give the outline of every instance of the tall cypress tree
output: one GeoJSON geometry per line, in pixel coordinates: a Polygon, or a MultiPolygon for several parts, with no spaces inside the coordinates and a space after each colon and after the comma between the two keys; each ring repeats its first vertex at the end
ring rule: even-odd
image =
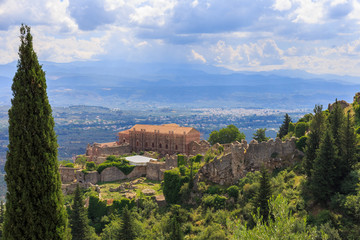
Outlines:
{"type": "Polygon", "coordinates": [[[357,142],[356,138],[356,134],[354,128],[354,124],[353,120],[350,116],[350,112],[347,112],[347,115],[345,121],[343,132],[343,138],[341,142],[342,144],[341,168],[341,179],[344,179],[350,172],[353,168],[354,164],[357,162],[356,155],[357,142]]]}
{"type": "Polygon", "coordinates": [[[270,176],[267,170],[263,165],[260,172],[261,173],[260,182],[260,186],[255,198],[255,204],[254,204],[257,210],[259,207],[259,212],[262,217],[263,222],[267,222],[269,218],[270,211],[269,204],[269,200],[271,196],[272,193],[270,181],[270,176]]]}
{"type": "Polygon", "coordinates": [[[4,239],[45,239],[69,239],[69,233],[66,210],[64,206],[57,160],[57,142],[54,130],[54,122],[50,105],[47,96],[45,75],[33,49],[32,36],[30,32],[30,27],[22,25],[20,29],[20,36],[21,44],[19,48],[19,58],[17,66],[17,71],[13,79],[12,92],[13,90],[12,106],[9,111],[9,142],[6,162],[5,166],[7,187],[5,219],[4,226],[4,239]]]}
{"type": "Polygon", "coordinates": [[[284,117],[284,119],[283,123],[280,127],[278,134],[279,139],[280,138],[284,138],[283,137],[288,134],[289,125],[291,121],[291,120],[290,116],[286,113],[284,117]]]}
{"type": "Polygon", "coordinates": [[[325,205],[332,195],[336,192],[338,175],[337,162],[338,160],[337,149],[334,143],[334,140],[331,134],[331,130],[327,129],[325,133],[321,142],[320,147],[317,153],[317,156],[314,162],[312,176],[310,183],[311,189],[316,200],[325,205]]]}
{"type": "Polygon", "coordinates": [[[92,239],[92,235],[91,228],[89,225],[89,218],[88,220],[86,209],[85,210],[83,199],[79,185],[77,185],[74,196],[73,204],[72,208],[72,212],[70,216],[70,221],[72,237],[72,240],[87,240],[92,239]]]}
{"type": "Polygon", "coordinates": [[[313,168],[313,163],[316,157],[316,152],[320,145],[321,138],[323,133],[325,119],[325,115],[322,111],[322,105],[315,105],[314,112],[314,116],[310,124],[310,133],[308,134],[308,138],[306,144],[304,166],[306,173],[308,177],[311,177],[311,173],[313,168]]]}
{"type": "Polygon", "coordinates": [[[125,240],[134,240],[136,237],[134,222],[133,218],[129,209],[127,204],[123,209],[122,211],[121,220],[121,227],[119,233],[120,239],[125,240]]]}

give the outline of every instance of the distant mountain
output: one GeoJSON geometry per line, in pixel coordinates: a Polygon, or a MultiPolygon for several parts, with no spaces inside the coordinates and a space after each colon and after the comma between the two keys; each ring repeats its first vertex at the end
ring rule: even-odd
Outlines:
{"type": "MultiPolygon", "coordinates": [[[[315,75],[302,71],[280,70],[268,72],[235,72],[225,69],[206,65],[143,63],[129,63],[118,61],[103,61],[99,62],[84,62],[62,63],[42,62],[43,67],[46,72],[49,98],[52,104],[56,106],[61,106],[81,104],[125,108],[145,108],[169,106],[176,107],[237,107],[260,108],[312,108],[314,104],[327,104],[334,101],[334,97],[348,101],[352,101],[352,97],[360,88],[360,78],[334,75],[315,75]]],[[[16,69],[16,62],[0,66],[0,104],[9,105],[11,96],[11,82],[16,69]]]]}

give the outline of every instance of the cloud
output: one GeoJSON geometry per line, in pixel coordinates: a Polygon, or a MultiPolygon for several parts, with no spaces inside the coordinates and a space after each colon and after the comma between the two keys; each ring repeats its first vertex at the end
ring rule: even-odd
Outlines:
{"type": "Polygon", "coordinates": [[[102,25],[114,23],[116,18],[116,10],[105,10],[104,6],[103,1],[99,0],[70,0],[68,8],[71,17],[75,19],[80,29],[86,31],[93,30],[102,25]]]}
{"type": "Polygon", "coordinates": [[[204,63],[206,63],[206,59],[201,55],[194,50],[190,51],[192,52],[192,56],[194,60],[199,60],[204,63]]]}

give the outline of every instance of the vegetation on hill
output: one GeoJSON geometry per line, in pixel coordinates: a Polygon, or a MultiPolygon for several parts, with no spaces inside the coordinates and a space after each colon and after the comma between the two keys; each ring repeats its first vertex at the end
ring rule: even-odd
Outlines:
{"type": "Polygon", "coordinates": [[[20,29],[20,36],[21,44],[19,48],[19,59],[16,73],[13,79],[12,89],[13,93],[12,105],[9,111],[9,141],[6,165],[5,165],[7,188],[5,217],[3,234],[5,239],[69,239],[68,218],[64,206],[57,160],[57,144],[51,108],[47,96],[45,75],[33,49],[32,36],[30,32],[30,27],[22,25],[20,29]]]}
{"type": "Polygon", "coordinates": [[[218,131],[215,130],[211,132],[208,140],[210,144],[221,143],[219,144],[230,143],[235,141],[239,141],[239,142],[243,139],[245,139],[245,134],[239,131],[239,129],[234,125],[229,125],[225,128],[223,128],[218,131]]]}

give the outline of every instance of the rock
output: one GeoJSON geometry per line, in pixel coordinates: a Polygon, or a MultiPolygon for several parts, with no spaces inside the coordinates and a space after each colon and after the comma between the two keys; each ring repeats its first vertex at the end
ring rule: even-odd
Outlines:
{"type": "Polygon", "coordinates": [[[125,197],[129,199],[135,199],[136,197],[136,193],[132,192],[127,192],[126,194],[125,192],[125,197]]]}
{"type": "Polygon", "coordinates": [[[147,196],[155,195],[156,193],[156,191],[152,189],[148,189],[150,188],[146,189],[144,189],[143,188],[142,193],[147,196]]]}
{"type": "Polygon", "coordinates": [[[160,207],[166,206],[167,203],[166,202],[164,195],[157,195],[153,198],[155,198],[155,201],[158,205],[160,207]]]}

